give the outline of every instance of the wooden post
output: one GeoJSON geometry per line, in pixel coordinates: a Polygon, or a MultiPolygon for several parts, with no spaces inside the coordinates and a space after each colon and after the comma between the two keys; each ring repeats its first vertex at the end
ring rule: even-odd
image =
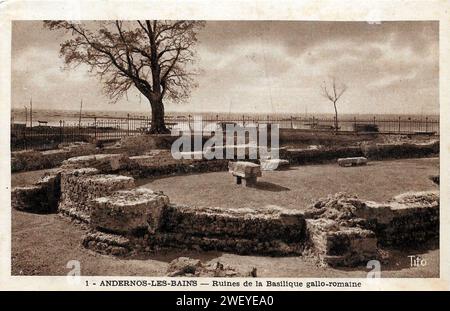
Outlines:
{"type": "Polygon", "coordinates": [[[59,129],[60,135],[60,143],[64,142],[63,141],[63,137],[62,124],[62,120],[59,120],[60,130],[59,129]]]}
{"type": "Polygon", "coordinates": [[[398,120],[398,131],[400,134],[401,130],[401,118],[399,115],[398,120]]]}
{"type": "Polygon", "coordinates": [[[96,141],[97,139],[97,117],[94,117],[94,135],[96,141]]]}
{"type": "Polygon", "coordinates": [[[128,112],[127,117],[127,136],[129,136],[130,130],[130,115],[128,112]]]}
{"type": "Polygon", "coordinates": [[[82,114],[82,110],[83,102],[81,98],[80,105],[79,120],[78,128],[80,129],[81,125],[82,114]]]}
{"type": "Polygon", "coordinates": [[[32,98],[30,98],[30,128],[34,127],[33,126],[32,117],[32,98]]]}

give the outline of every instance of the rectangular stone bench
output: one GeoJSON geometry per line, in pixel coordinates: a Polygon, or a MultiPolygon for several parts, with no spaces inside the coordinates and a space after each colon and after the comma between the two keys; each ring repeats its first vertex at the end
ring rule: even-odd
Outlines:
{"type": "Polygon", "coordinates": [[[341,166],[345,167],[352,166],[357,166],[366,165],[368,162],[367,158],[363,157],[352,157],[348,158],[339,158],[337,161],[338,165],[341,166]]]}
{"type": "Polygon", "coordinates": [[[242,184],[242,178],[244,181],[244,186],[252,186],[256,185],[257,181],[257,177],[262,177],[261,169],[260,165],[251,162],[241,161],[237,162],[229,162],[229,171],[236,179],[237,184],[242,184]]]}

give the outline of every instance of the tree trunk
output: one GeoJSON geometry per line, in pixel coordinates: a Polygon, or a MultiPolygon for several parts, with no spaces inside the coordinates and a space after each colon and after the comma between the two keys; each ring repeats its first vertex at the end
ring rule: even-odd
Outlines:
{"type": "Polygon", "coordinates": [[[150,131],[151,134],[165,134],[170,133],[170,130],[166,127],[164,117],[165,115],[164,110],[164,106],[161,98],[160,100],[156,100],[152,102],[151,103],[152,112],[152,117],[150,131]]]}
{"type": "Polygon", "coordinates": [[[332,103],[334,104],[335,116],[335,132],[338,132],[338,114],[336,104],[336,102],[332,103]]]}

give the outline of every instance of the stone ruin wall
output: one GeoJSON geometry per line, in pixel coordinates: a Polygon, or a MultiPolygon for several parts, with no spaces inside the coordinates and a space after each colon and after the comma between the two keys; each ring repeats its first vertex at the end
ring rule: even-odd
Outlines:
{"type": "Polygon", "coordinates": [[[91,229],[83,239],[83,245],[102,253],[122,255],[137,251],[150,251],[165,247],[176,247],[226,251],[244,254],[289,255],[313,254],[326,264],[336,266],[349,266],[359,264],[371,259],[386,257],[385,247],[397,247],[424,242],[439,238],[439,192],[408,193],[394,198],[390,202],[380,203],[366,201],[344,194],[339,194],[322,199],[304,211],[293,211],[275,206],[247,209],[197,208],[171,204],[164,194],[145,189],[135,188],[133,177],[116,174],[126,172],[130,168],[152,171],[158,169],[173,172],[173,167],[195,167],[196,163],[214,163],[201,160],[188,160],[184,162],[172,163],[165,151],[154,152],[138,157],[128,157],[120,154],[83,156],[66,160],[56,174],[46,176],[32,186],[12,189],[12,204],[16,209],[40,213],[57,211],[89,224],[91,229]]]}
{"type": "Polygon", "coordinates": [[[440,145],[439,140],[437,140],[427,143],[406,143],[384,144],[369,142],[364,142],[357,146],[353,146],[329,148],[305,149],[286,149],[286,156],[290,163],[296,165],[306,164],[327,163],[334,161],[339,158],[356,157],[365,157],[371,160],[379,160],[394,159],[439,156],[440,145]]]}
{"type": "MultiPolygon", "coordinates": [[[[201,161],[179,166],[181,162],[173,159],[170,155],[170,146],[176,138],[169,135],[142,135],[123,138],[120,144],[103,148],[96,148],[95,144],[85,143],[60,144],[60,149],[44,151],[26,150],[11,153],[11,172],[16,172],[52,168],[59,166],[67,159],[80,156],[98,154],[125,154],[131,158],[133,162],[138,163],[148,157],[158,161],[153,161],[154,165],[144,166],[142,171],[135,170],[135,174],[160,175],[166,174],[166,171],[184,172],[212,170],[222,170],[226,169],[221,160],[211,160],[208,165],[201,161]],[[172,167],[160,169],[164,161],[173,161],[164,165],[172,167]],[[194,169],[190,169],[189,165],[195,165],[194,169]]],[[[439,140],[426,143],[407,143],[381,144],[373,142],[363,142],[358,145],[311,149],[292,149],[280,148],[280,158],[289,160],[290,164],[326,163],[341,158],[362,156],[374,160],[435,156],[439,156],[439,140]]]]}

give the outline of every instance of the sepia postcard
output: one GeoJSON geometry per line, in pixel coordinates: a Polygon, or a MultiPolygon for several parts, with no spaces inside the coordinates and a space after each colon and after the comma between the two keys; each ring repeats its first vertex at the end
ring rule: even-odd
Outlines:
{"type": "MultiPolygon", "coordinates": [[[[41,1],[4,1],[0,3],[1,53],[3,60],[0,72],[2,179],[0,198],[0,290],[186,290],[262,290],[285,291],[318,290],[449,290],[449,168],[449,45],[450,21],[448,1],[172,1],[41,1]]],[[[260,302],[270,305],[270,297],[262,297],[260,302]]]]}

